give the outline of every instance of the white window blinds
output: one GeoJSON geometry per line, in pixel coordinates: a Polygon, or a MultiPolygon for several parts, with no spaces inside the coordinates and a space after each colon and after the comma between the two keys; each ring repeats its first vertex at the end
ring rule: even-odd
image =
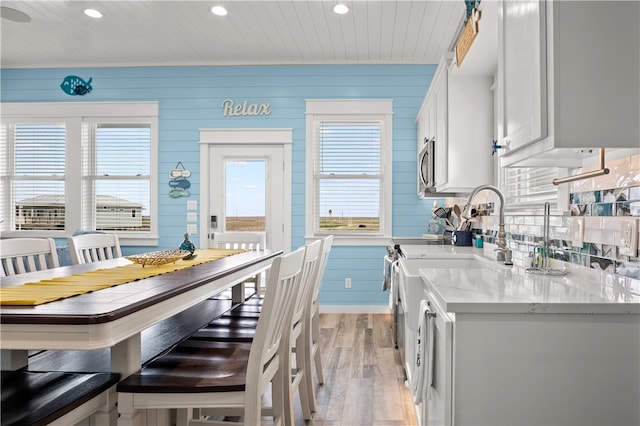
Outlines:
{"type": "Polygon", "coordinates": [[[0,229],[5,237],[63,237],[79,230],[102,230],[119,235],[121,242],[133,245],[157,245],[157,163],[158,105],[154,102],[112,103],[62,102],[58,103],[2,103],[0,162],[0,210],[0,229]]]}
{"type": "Polygon", "coordinates": [[[50,123],[38,123],[34,124],[18,124],[7,127],[7,137],[14,142],[10,148],[8,166],[11,181],[9,198],[14,201],[11,205],[14,209],[12,220],[13,230],[63,230],[65,226],[65,218],[66,132],[64,124],[50,123]]]}
{"type": "Polygon", "coordinates": [[[85,133],[85,159],[84,164],[86,168],[85,177],[87,185],[84,191],[90,201],[83,210],[84,222],[88,223],[95,219],[95,226],[90,227],[103,231],[148,231],[150,227],[149,215],[150,197],[150,175],[151,129],[149,123],[85,123],[85,133]]]}
{"type": "Polygon", "coordinates": [[[506,205],[513,209],[522,208],[533,208],[543,206],[545,202],[549,202],[555,207],[558,202],[558,187],[552,184],[553,178],[557,177],[559,172],[557,168],[553,167],[502,167],[501,172],[502,180],[501,187],[505,195],[506,205]]]}
{"type": "Polygon", "coordinates": [[[322,120],[317,123],[315,164],[314,165],[315,187],[315,232],[346,232],[363,233],[380,232],[382,217],[382,121],[328,121],[322,120]]]}

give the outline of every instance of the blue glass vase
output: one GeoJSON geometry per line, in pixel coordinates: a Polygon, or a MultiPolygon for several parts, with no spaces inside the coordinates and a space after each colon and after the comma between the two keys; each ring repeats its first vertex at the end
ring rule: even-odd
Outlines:
{"type": "Polygon", "coordinates": [[[189,255],[184,258],[186,259],[195,257],[194,254],[195,248],[194,244],[190,241],[188,232],[187,234],[186,232],[184,235],[184,240],[181,244],[179,248],[183,250],[189,251],[189,255]]]}

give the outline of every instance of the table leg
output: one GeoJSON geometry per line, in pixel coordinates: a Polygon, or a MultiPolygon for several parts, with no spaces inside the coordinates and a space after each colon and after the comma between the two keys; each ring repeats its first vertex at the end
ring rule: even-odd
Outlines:
{"type": "Polygon", "coordinates": [[[123,379],[124,378],[141,369],[141,334],[138,333],[125,340],[120,342],[111,348],[111,371],[115,373],[120,373],[123,379]]]}
{"type": "Polygon", "coordinates": [[[245,289],[245,284],[244,282],[236,284],[232,288],[232,303],[235,304],[240,303],[244,303],[245,289]]]}
{"type": "Polygon", "coordinates": [[[0,359],[1,369],[11,371],[19,369],[23,367],[28,366],[28,350],[14,350],[2,349],[0,352],[0,359]]]}

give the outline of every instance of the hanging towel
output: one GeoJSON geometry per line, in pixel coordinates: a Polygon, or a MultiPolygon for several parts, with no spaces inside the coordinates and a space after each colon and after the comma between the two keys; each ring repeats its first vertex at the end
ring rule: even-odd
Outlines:
{"type": "Polygon", "coordinates": [[[391,284],[392,266],[393,260],[388,254],[384,259],[383,278],[381,290],[384,291],[388,290],[390,288],[391,284]]]}
{"type": "Polygon", "coordinates": [[[434,330],[434,315],[431,311],[427,301],[423,299],[420,304],[419,313],[419,322],[416,345],[415,366],[413,375],[412,392],[415,405],[422,403],[423,399],[427,400],[431,399],[433,376],[434,330]]]}

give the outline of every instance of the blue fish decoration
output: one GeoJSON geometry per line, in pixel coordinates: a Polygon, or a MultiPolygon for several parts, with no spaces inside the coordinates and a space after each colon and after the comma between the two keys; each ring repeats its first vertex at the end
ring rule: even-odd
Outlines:
{"type": "Polygon", "coordinates": [[[63,91],[67,94],[73,96],[79,95],[81,96],[86,94],[92,91],[92,85],[91,87],[92,77],[87,81],[77,76],[70,75],[66,77],[63,81],[60,86],[63,91]]]}

